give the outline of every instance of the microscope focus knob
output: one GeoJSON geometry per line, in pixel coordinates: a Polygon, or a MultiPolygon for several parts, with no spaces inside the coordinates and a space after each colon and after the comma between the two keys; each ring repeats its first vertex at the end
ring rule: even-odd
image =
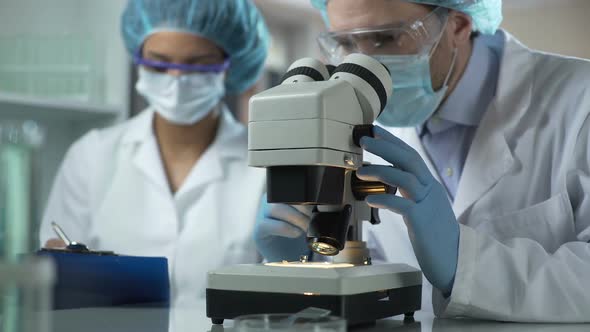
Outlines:
{"type": "Polygon", "coordinates": [[[351,178],[352,193],[356,200],[360,201],[364,201],[368,195],[388,194],[395,195],[397,192],[397,187],[393,187],[383,183],[375,181],[366,181],[362,180],[357,177],[355,172],[351,178]]]}
{"type": "Polygon", "coordinates": [[[356,125],[353,129],[353,141],[356,146],[360,148],[361,147],[360,142],[361,138],[366,136],[374,138],[374,125],[370,124],[366,124],[364,125],[356,125]]]}

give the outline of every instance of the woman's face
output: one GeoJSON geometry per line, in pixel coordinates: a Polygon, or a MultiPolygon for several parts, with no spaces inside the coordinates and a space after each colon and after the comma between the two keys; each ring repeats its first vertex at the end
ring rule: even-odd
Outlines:
{"type": "MultiPolygon", "coordinates": [[[[211,41],[205,38],[195,35],[182,32],[162,31],[150,35],[143,44],[142,53],[143,58],[149,60],[174,64],[197,65],[210,65],[219,64],[224,62],[224,54],[221,48],[211,41]]],[[[179,69],[158,70],[158,71],[177,76],[183,74],[183,71],[179,69]]]]}

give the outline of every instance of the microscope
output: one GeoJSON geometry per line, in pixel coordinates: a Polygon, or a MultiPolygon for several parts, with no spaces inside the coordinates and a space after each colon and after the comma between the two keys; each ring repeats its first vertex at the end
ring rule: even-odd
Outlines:
{"type": "Polygon", "coordinates": [[[364,136],[372,136],[372,124],[385,106],[392,92],[392,80],[387,68],[375,59],[361,54],[350,54],[338,67],[328,66],[315,59],[305,58],[297,61],[290,66],[280,85],[253,96],[250,101],[248,145],[250,166],[266,168],[267,175],[267,199],[269,203],[311,206],[312,212],[307,238],[311,255],[302,255],[299,261],[269,262],[265,264],[231,266],[208,272],[207,315],[216,325],[241,315],[263,313],[294,313],[309,307],[316,307],[329,310],[335,315],[346,318],[349,325],[372,323],[379,319],[402,314],[410,316],[421,307],[422,274],[419,270],[404,264],[373,264],[367,245],[362,240],[362,228],[365,221],[375,224],[380,223],[377,209],[372,209],[364,201],[369,194],[395,194],[397,189],[378,182],[362,181],[356,177],[356,170],[363,165],[363,152],[358,141],[364,136]]]}

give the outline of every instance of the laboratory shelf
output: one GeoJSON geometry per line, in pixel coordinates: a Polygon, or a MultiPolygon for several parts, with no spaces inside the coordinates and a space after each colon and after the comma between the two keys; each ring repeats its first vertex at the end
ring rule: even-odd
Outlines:
{"type": "Polygon", "coordinates": [[[46,99],[36,97],[12,95],[0,93],[0,119],[15,118],[21,119],[23,118],[56,120],[54,119],[64,119],[78,121],[113,120],[123,114],[123,111],[114,107],[106,106],[99,106],[81,102],[46,99]]]}

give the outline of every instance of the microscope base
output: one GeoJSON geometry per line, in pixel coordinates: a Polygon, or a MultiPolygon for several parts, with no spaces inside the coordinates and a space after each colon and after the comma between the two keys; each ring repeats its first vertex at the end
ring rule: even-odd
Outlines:
{"type": "Polygon", "coordinates": [[[227,268],[209,273],[209,286],[206,291],[207,315],[214,324],[220,324],[225,319],[232,319],[240,315],[267,313],[294,313],[309,307],[316,307],[330,310],[332,314],[347,319],[348,325],[370,324],[380,319],[403,314],[411,315],[421,307],[421,272],[405,265],[358,266],[345,268],[323,269],[273,267],[262,265],[242,265],[232,268],[227,268]]]}

